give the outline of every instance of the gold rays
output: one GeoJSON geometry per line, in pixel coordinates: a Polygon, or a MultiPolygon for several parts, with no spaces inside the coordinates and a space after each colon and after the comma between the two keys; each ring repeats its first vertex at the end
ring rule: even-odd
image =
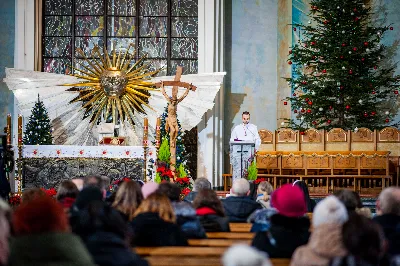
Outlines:
{"type": "Polygon", "coordinates": [[[153,83],[149,81],[152,77],[158,73],[161,69],[150,71],[150,64],[144,64],[144,60],[148,57],[146,55],[132,63],[136,50],[130,51],[135,45],[130,44],[125,52],[117,52],[114,47],[110,56],[108,50],[104,47],[102,56],[100,47],[96,46],[91,50],[89,59],[82,50],[78,48],[77,51],[87,65],[81,65],[81,69],[72,67],[79,74],[72,74],[76,77],[84,81],[83,82],[74,84],[64,84],[64,86],[74,86],[69,90],[79,92],[79,96],[73,99],[70,103],[82,101],[82,109],[85,109],[85,117],[90,116],[91,127],[96,124],[101,116],[107,121],[111,119],[116,124],[128,120],[133,126],[134,122],[133,118],[135,112],[145,113],[144,106],[153,109],[148,103],[150,95],[149,91],[153,90],[157,90],[153,83]]]}

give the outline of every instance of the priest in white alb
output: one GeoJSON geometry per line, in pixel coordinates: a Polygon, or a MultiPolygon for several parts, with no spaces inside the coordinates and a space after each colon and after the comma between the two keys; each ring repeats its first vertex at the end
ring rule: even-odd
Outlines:
{"type": "Polygon", "coordinates": [[[235,126],[231,134],[230,143],[231,141],[230,150],[230,158],[231,164],[233,168],[233,180],[243,177],[243,173],[251,162],[256,150],[258,150],[261,144],[261,140],[256,126],[250,123],[250,113],[246,111],[242,113],[242,124],[235,126]],[[255,150],[249,149],[250,145],[242,145],[244,146],[236,145],[231,144],[235,142],[243,142],[251,142],[255,144],[255,150]]]}

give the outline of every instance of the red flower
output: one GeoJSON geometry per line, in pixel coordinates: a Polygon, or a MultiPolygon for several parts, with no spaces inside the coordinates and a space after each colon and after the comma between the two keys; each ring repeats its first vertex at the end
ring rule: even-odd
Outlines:
{"type": "Polygon", "coordinates": [[[21,202],[21,196],[17,194],[15,195],[14,195],[10,197],[9,198],[9,204],[13,206],[19,205],[21,202]]]}
{"type": "Polygon", "coordinates": [[[57,193],[56,189],[54,188],[46,189],[42,188],[42,189],[46,194],[47,196],[54,197],[57,193]]]}
{"type": "Polygon", "coordinates": [[[187,195],[192,191],[188,188],[185,188],[181,190],[181,194],[186,195],[187,195]]]}

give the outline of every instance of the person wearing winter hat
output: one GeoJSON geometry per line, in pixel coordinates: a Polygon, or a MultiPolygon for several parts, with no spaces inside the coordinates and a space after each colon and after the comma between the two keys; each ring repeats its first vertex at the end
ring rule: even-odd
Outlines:
{"type": "Polygon", "coordinates": [[[255,236],[252,242],[253,246],[260,250],[268,253],[271,258],[291,258],[296,248],[307,243],[310,235],[309,230],[310,226],[310,222],[307,216],[305,216],[307,209],[303,191],[298,186],[294,186],[291,184],[287,184],[279,188],[272,194],[271,203],[277,211],[277,213],[271,216],[271,226],[267,232],[258,232],[255,236]]]}
{"type": "Polygon", "coordinates": [[[222,258],[222,262],[223,266],[272,266],[271,262],[266,254],[255,249],[255,248],[242,244],[236,244],[229,248],[224,254],[222,258]]]}
{"type": "Polygon", "coordinates": [[[313,229],[309,241],[306,245],[297,248],[293,255],[290,266],[296,266],[311,265],[318,266],[328,266],[331,259],[338,256],[345,256],[347,252],[344,246],[342,236],[342,226],[348,219],[348,214],[345,205],[338,200],[335,196],[329,196],[317,204],[314,210],[312,221],[313,229]]]}
{"type": "Polygon", "coordinates": [[[142,195],[143,193],[143,198],[146,199],[146,198],[157,190],[159,185],[157,183],[153,182],[147,182],[141,187],[142,195]]]}
{"type": "Polygon", "coordinates": [[[30,201],[24,202],[14,210],[12,222],[15,237],[11,240],[10,249],[9,266],[49,265],[70,266],[90,266],[94,265],[92,259],[84,245],[79,238],[79,237],[69,232],[68,217],[60,203],[46,195],[34,198],[30,201]]]}

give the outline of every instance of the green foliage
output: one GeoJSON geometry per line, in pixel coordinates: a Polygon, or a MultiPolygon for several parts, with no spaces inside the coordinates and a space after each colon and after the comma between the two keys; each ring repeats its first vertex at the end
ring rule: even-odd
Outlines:
{"type": "Polygon", "coordinates": [[[158,156],[158,160],[165,163],[169,164],[170,160],[170,155],[171,157],[170,150],[169,141],[167,138],[163,138],[162,141],[161,145],[159,149],[158,156]]]}
{"type": "Polygon", "coordinates": [[[319,129],[329,129],[337,127],[345,129],[352,129],[356,127],[381,128],[388,125],[398,112],[396,104],[400,83],[400,76],[395,75],[396,65],[391,60],[390,49],[380,43],[385,33],[393,29],[389,26],[379,25],[374,19],[371,7],[365,5],[363,0],[312,0],[308,25],[294,24],[293,29],[299,37],[299,42],[290,49],[288,63],[292,65],[292,78],[287,78],[288,83],[294,90],[293,95],[285,99],[290,103],[296,119],[286,119],[287,127],[302,130],[313,127],[319,129]]]}
{"type": "Polygon", "coordinates": [[[38,145],[36,144],[45,145],[52,145],[53,139],[51,133],[51,126],[49,117],[46,109],[43,103],[40,99],[38,94],[38,100],[35,105],[32,109],[32,113],[30,117],[29,116],[29,121],[25,129],[25,135],[23,141],[24,145],[38,145]]]}
{"type": "Polygon", "coordinates": [[[250,180],[256,180],[257,178],[258,171],[257,168],[256,162],[254,159],[253,161],[248,168],[247,175],[247,179],[250,180]]]}
{"type": "Polygon", "coordinates": [[[159,184],[160,182],[161,184],[161,174],[158,172],[156,172],[156,176],[155,177],[154,182],[159,184]]]}
{"type": "Polygon", "coordinates": [[[180,175],[178,175],[180,178],[185,177],[187,177],[187,173],[183,164],[180,164],[178,168],[178,174],[180,175]]]}

